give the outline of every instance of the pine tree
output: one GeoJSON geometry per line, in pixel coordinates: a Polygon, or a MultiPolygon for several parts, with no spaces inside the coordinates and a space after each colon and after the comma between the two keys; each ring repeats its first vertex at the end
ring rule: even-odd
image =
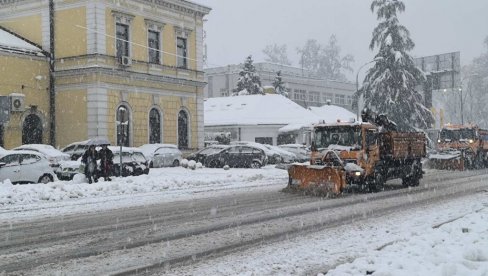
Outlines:
{"type": "Polygon", "coordinates": [[[373,0],[371,7],[372,12],[376,11],[377,17],[380,22],[373,32],[373,36],[369,48],[373,50],[378,47],[378,52],[375,57],[375,64],[367,73],[362,87],[358,92],[357,96],[364,95],[365,106],[378,113],[386,114],[391,120],[397,123],[399,130],[410,130],[414,128],[427,128],[433,123],[433,116],[431,112],[423,103],[422,95],[416,90],[416,85],[421,84],[425,79],[423,72],[415,66],[413,59],[407,52],[413,49],[415,45],[411,38],[408,29],[399,23],[396,13],[405,11],[405,5],[399,0],[373,0]]]}
{"type": "Polygon", "coordinates": [[[287,88],[286,90],[285,84],[282,79],[281,72],[282,71],[278,71],[276,76],[272,84],[275,89],[276,93],[280,94],[284,96],[288,97],[287,88]]]}
{"type": "Polygon", "coordinates": [[[261,81],[259,76],[257,73],[255,68],[253,64],[252,56],[248,56],[245,61],[243,69],[240,71],[239,76],[237,83],[237,88],[233,90],[235,95],[252,94],[263,94],[263,89],[261,85],[261,81]]]}

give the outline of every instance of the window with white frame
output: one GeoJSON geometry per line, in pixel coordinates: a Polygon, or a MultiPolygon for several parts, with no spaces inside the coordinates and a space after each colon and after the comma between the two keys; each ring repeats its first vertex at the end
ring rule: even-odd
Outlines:
{"type": "Polygon", "coordinates": [[[115,27],[116,35],[115,33],[116,39],[116,56],[120,58],[120,57],[125,56],[130,56],[130,25],[134,16],[130,15],[120,12],[116,11],[112,11],[112,15],[114,16],[116,25],[115,27]]]}
{"type": "Polygon", "coordinates": [[[345,105],[345,95],[336,94],[335,97],[335,104],[340,105],[345,105]]]}
{"type": "Polygon", "coordinates": [[[161,49],[162,41],[162,31],[165,24],[146,19],[145,21],[148,31],[148,62],[155,64],[162,64],[162,53],[161,49]]]}
{"type": "Polygon", "coordinates": [[[189,52],[188,47],[188,39],[192,31],[191,29],[185,28],[181,28],[177,26],[174,26],[176,36],[177,62],[177,67],[187,69],[188,67],[189,52]]]}
{"type": "Polygon", "coordinates": [[[182,68],[187,68],[187,40],[186,38],[178,37],[177,40],[177,67],[182,68]]]}

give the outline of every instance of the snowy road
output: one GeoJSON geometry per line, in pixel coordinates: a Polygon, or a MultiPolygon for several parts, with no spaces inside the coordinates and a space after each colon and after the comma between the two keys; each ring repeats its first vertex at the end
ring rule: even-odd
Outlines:
{"type": "MultiPolygon", "coordinates": [[[[129,274],[138,272],[188,274],[185,266],[209,256],[219,258],[232,252],[236,252],[310,233],[318,232],[397,212],[478,193],[488,188],[485,171],[468,172],[449,172],[427,174],[419,187],[411,189],[395,189],[376,194],[358,194],[335,199],[323,199],[282,193],[276,186],[262,188],[252,192],[243,189],[239,192],[186,200],[81,214],[5,223],[0,225],[0,271],[8,274],[39,275],[67,274],[72,275],[129,274]]],[[[298,258],[296,264],[301,264],[298,258]]]]}

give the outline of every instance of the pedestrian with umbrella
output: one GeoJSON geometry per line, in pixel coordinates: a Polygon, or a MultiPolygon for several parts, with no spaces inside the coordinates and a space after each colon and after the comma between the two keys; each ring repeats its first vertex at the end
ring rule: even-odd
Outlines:
{"type": "Polygon", "coordinates": [[[103,144],[101,149],[99,150],[98,155],[100,159],[101,165],[101,174],[104,178],[105,181],[111,181],[111,180],[110,176],[113,165],[113,157],[114,157],[113,153],[107,146],[107,144],[103,144]]]}

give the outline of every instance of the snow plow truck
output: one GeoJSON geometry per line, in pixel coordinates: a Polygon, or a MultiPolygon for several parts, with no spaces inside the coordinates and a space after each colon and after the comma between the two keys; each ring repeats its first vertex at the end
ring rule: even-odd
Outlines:
{"type": "Polygon", "coordinates": [[[312,126],[311,157],[310,164],[293,164],[288,168],[289,180],[286,190],[296,190],[315,195],[337,195],[346,190],[353,189],[364,191],[377,192],[383,190],[386,180],[401,178],[404,186],[418,186],[423,175],[421,159],[426,156],[426,137],[424,133],[418,132],[400,132],[396,130],[396,125],[387,119],[385,115],[376,115],[369,112],[362,112],[362,122],[339,122],[331,124],[321,123],[312,126]]]}
{"type": "Polygon", "coordinates": [[[488,166],[488,130],[481,129],[475,125],[461,125],[447,124],[440,131],[437,143],[437,152],[429,155],[429,160],[431,167],[436,169],[457,170],[476,169],[486,167],[488,166]]]}

